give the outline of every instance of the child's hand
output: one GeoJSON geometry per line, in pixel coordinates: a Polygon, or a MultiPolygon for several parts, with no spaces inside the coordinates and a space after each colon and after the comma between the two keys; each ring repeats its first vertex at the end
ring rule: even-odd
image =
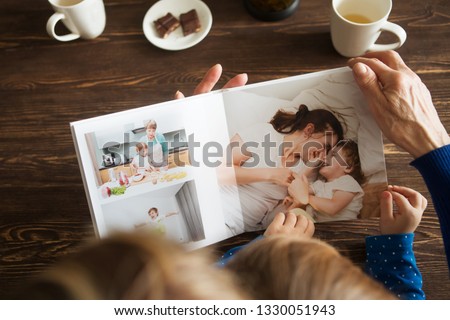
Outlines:
{"type": "Polygon", "coordinates": [[[308,167],[314,168],[318,168],[322,166],[324,162],[326,154],[325,150],[323,149],[317,150],[311,147],[309,151],[308,149],[308,159],[306,163],[308,167]]]}
{"type": "Polygon", "coordinates": [[[291,197],[293,198],[294,202],[298,203],[301,205],[305,205],[309,203],[309,184],[308,180],[305,175],[299,175],[295,173],[292,174],[295,178],[291,183],[288,188],[288,192],[291,197]]]}
{"type": "Polygon", "coordinates": [[[381,194],[380,205],[381,214],[380,217],[380,230],[381,234],[389,234],[410,233],[415,231],[421,220],[424,211],[427,205],[427,200],[418,192],[409,188],[398,186],[389,186],[389,190],[385,191],[381,194]],[[397,212],[394,212],[393,207],[393,203],[394,201],[397,207],[397,212]]]}
{"type": "Polygon", "coordinates": [[[278,185],[288,187],[291,182],[293,179],[292,171],[288,168],[271,168],[270,171],[268,170],[270,176],[269,180],[274,183],[278,185]]]}
{"type": "Polygon", "coordinates": [[[297,216],[292,213],[285,214],[281,212],[276,215],[274,219],[265,231],[264,236],[279,235],[283,235],[290,236],[311,238],[313,235],[315,230],[314,223],[307,218],[301,215],[297,216]]]}
{"type": "Polygon", "coordinates": [[[282,204],[287,207],[293,204],[294,201],[292,197],[288,196],[286,196],[283,200],[282,204]]]}

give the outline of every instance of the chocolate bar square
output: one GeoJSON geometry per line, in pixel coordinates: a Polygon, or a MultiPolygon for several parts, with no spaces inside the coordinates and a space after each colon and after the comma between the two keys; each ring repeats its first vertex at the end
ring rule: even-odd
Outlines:
{"type": "Polygon", "coordinates": [[[180,22],[170,13],[167,13],[166,15],[154,21],[154,24],[157,32],[161,38],[165,38],[173,31],[180,26],[180,22]]]}
{"type": "Polygon", "coordinates": [[[181,15],[180,16],[180,20],[182,27],[184,36],[186,36],[200,31],[201,27],[201,26],[197,13],[195,9],[193,9],[181,15]]]}

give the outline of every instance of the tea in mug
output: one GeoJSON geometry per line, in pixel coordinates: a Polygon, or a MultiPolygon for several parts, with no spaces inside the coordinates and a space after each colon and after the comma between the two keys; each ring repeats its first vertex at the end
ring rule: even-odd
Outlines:
{"type": "Polygon", "coordinates": [[[366,24],[374,22],[370,19],[362,15],[358,14],[348,14],[343,16],[344,18],[345,19],[352,22],[362,24],[366,24]]]}

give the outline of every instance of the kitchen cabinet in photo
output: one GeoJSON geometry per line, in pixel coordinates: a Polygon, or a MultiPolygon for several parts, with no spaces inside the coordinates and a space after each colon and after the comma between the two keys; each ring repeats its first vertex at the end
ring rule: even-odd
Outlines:
{"type": "Polygon", "coordinates": [[[183,167],[191,164],[189,157],[189,152],[188,150],[184,150],[178,152],[170,153],[168,157],[168,163],[169,169],[178,166],[183,167]]]}
{"type": "Polygon", "coordinates": [[[107,169],[109,168],[102,169],[101,168],[100,173],[102,184],[103,184],[110,181],[109,170],[114,170],[114,176],[117,178],[115,179],[119,179],[119,174],[122,170],[128,177],[130,177],[135,173],[133,173],[130,165],[121,165],[111,168],[107,169]]]}

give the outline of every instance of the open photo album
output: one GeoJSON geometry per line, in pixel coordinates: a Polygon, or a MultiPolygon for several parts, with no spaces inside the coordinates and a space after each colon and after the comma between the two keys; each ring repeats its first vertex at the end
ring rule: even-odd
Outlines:
{"type": "Polygon", "coordinates": [[[318,223],[332,221],[362,219],[379,216],[378,196],[387,186],[382,136],[348,67],[330,70],[217,91],[70,123],[91,214],[96,232],[101,238],[116,231],[130,231],[148,228],[160,233],[193,249],[209,245],[244,232],[266,229],[276,213],[290,211],[301,214],[318,223]]]}

